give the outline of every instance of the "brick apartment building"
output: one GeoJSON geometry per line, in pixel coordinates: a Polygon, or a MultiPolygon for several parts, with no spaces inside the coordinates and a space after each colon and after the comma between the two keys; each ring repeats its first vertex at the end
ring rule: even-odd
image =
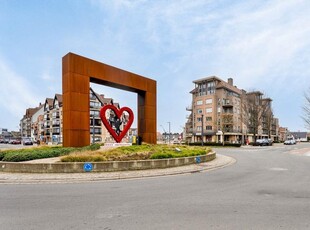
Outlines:
{"type": "Polygon", "coordinates": [[[262,93],[258,91],[252,92],[247,92],[234,86],[232,77],[227,82],[215,76],[212,76],[193,81],[194,85],[194,89],[190,92],[192,95],[192,104],[186,108],[190,113],[187,117],[187,121],[185,125],[185,136],[186,142],[220,142],[243,143],[247,141],[251,142],[258,138],[270,138],[274,140],[278,140],[278,135],[279,123],[278,119],[273,116],[271,104],[272,100],[269,98],[264,98],[262,93]]]}

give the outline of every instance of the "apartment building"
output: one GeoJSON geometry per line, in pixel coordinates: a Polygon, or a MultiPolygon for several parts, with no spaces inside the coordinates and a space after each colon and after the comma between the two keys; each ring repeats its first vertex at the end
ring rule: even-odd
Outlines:
{"type": "Polygon", "coordinates": [[[261,92],[247,92],[234,86],[232,78],[228,78],[227,82],[215,76],[213,76],[193,81],[194,85],[194,89],[190,92],[192,95],[192,104],[187,109],[190,113],[187,117],[187,121],[185,125],[185,138],[187,142],[219,142],[244,143],[246,140],[251,142],[256,138],[267,137],[271,137],[271,132],[275,139],[277,134],[278,126],[278,120],[273,117],[271,106],[271,99],[267,98],[263,98],[261,92]]]}
{"type": "MultiPolygon", "coordinates": [[[[62,132],[63,134],[63,123],[62,110],[63,106],[62,101],[62,94],[55,94],[54,98],[46,98],[45,102],[36,108],[30,108],[26,110],[26,113],[21,121],[21,132],[24,137],[31,137],[33,141],[38,141],[38,140],[42,143],[51,143],[55,144],[62,143],[63,139],[62,132]]],[[[108,104],[112,104],[119,109],[120,108],[118,103],[114,103],[112,98],[105,98],[104,95],[97,94],[91,87],[90,90],[90,143],[99,142],[114,142],[114,140],[106,129],[101,121],[100,115],[100,111],[101,107],[108,104]]],[[[128,121],[128,116],[124,116],[122,120],[122,124],[120,128],[123,129],[124,125],[126,125],[128,121]]],[[[106,117],[114,116],[113,111],[107,111],[106,117]]],[[[127,134],[124,138],[124,141],[130,140],[129,139],[127,134]]]]}
{"type": "Polygon", "coordinates": [[[41,139],[40,138],[42,130],[43,119],[44,113],[44,105],[40,103],[37,111],[32,115],[31,120],[31,133],[30,137],[31,137],[33,141],[37,141],[41,139]]]}
{"type": "Polygon", "coordinates": [[[42,105],[40,103],[39,106],[34,108],[30,108],[26,109],[25,115],[23,117],[20,121],[20,127],[21,137],[31,137],[32,135],[32,118],[35,113],[42,108],[42,105]]]}

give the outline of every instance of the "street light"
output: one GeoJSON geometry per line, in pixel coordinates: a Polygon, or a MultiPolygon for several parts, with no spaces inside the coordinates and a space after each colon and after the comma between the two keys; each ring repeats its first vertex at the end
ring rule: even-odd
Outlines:
{"type": "Polygon", "coordinates": [[[203,147],[203,129],[204,131],[203,127],[204,123],[203,125],[203,119],[204,115],[202,113],[201,117],[202,121],[202,125],[201,136],[201,144],[203,147]]]}
{"type": "Polygon", "coordinates": [[[95,141],[95,126],[94,128],[95,124],[95,116],[93,113],[92,117],[92,121],[93,131],[92,135],[93,133],[92,137],[93,141],[92,142],[94,145],[95,141]]]}
{"type": "Polygon", "coordinates": [[[169,126],[169,131],[168,142],[170,145],[170,122],[168,122],[169,126]]]}

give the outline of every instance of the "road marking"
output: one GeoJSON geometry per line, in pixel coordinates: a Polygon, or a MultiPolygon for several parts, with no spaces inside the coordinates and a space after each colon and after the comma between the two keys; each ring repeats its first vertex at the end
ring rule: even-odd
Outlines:
{"type": "Polygon", "coordinates": [[[285,168],[280,168],[274,167],[276,168],[271,168],[268,170],[275,171],[285,171],[289,170],[285,168]]]}

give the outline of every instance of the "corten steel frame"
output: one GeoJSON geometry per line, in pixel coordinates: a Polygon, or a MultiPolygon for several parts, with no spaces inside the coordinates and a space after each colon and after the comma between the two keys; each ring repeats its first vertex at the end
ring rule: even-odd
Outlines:
{"type": "Polygon", "coordinates": [[[90,82],[108,86],[128,91],[137,93],[138,113],[137,119],[138,121],[138,135],[142,137],[142,140],[148,143],[155,144],[156,140],[156,81],[104,64],[69,52],[62,60],[63,110],[63,146],[68,147],[78,147],[90,145],[90,110],[89,106],[90,94],[89,90],[90,86],[90,82]]]}

